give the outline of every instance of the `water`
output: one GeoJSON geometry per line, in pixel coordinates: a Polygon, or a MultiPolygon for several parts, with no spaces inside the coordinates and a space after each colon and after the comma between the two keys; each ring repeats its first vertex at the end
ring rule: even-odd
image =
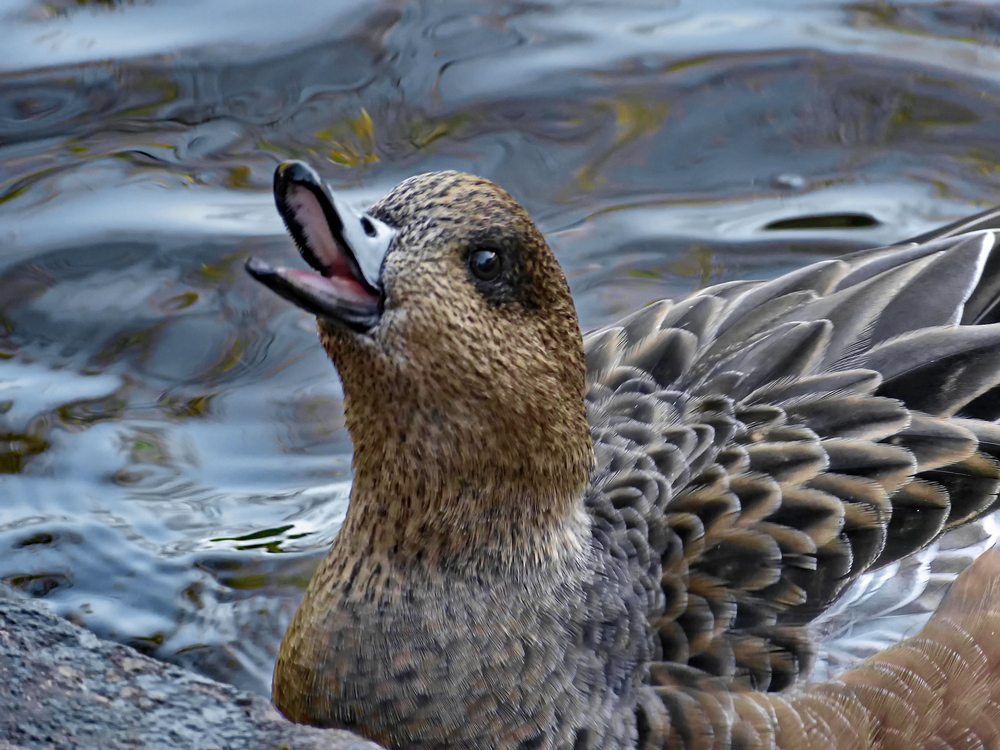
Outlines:
{"type": "Polygon", "coordinates": [[[337,532],[350,486],[350,451],[336,375],[316,343],[312,320],[245,276],[241,265],[248,255],[296,263],[268,191],[275,163],[286,158],[307,159],[358,204],[373,200],[404,176],[447,167],[483,174],[509,188],[546,231],[569,276],[585,329],[602,324],[650,300],[736,277],[769,277],[819,258],[912,235],[1000,200],[996,109],[1000,94],[1000,13],[972,3],[689,2],[347,2],[188,0],[156,1],[0,0],[0,577],[97,632],[251,689],[267,692],[274,650],[312,568],[337,532]]]}

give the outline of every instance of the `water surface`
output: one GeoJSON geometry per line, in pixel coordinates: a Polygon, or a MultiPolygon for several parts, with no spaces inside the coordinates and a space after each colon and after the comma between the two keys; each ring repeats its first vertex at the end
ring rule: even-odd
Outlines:
{"type": "Polygon", "coordinates": [[[307,159],[357,204],[369,203],[406,175],[444,168],[472,171],[498,181],[526,206],[547,233],[571,281],[584,328],[599,326],[651,300],[734,278],[765,278],[849,249],[898,240],[1000,200],[1000,143],[996,124],[1000,85],[1000,14],[974,3],[689,2],[372,2],[242,1],[170,1],[0,0],[0,577],[97,632],[251,689],[267,692],[273,653],[310,573],[343,519],[352,474],[338,379],[317,344],[312,320],[244,276],[246,256],[296,263],[269,194],[273,166],[287,158],[307,159]]]}

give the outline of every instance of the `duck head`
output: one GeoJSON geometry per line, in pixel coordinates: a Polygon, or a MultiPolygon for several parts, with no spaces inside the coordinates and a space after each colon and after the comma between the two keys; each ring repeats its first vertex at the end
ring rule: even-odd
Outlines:
{"type": "Polygon", "coordinates": [[[504,190],[482,178],[456,172],[429,173],[407,179],[364,213],[352,209],[330,191],[313,169],[301,162],[286,162],[277,168],[274,187],[277,206],[305,261],[315,270],[275,268],[251,257],[246,268],[255,279],[317,317],[321,342],[342,377],[347,424],[354,446],[355,485],[342,536],[352,532],[397,548],[400,540],[384,531],[389,523],[398,535],[419,535],[424,545],[434,536],[454,555],[476,543],[524,546],[524,533],[556,528],[575,513],[594,458],[584,405],[585,371],[582,338],[567,282],[544,238],[526,213],[504,190]],[[381,531],[360,532],[375,517],[381,531]]]}

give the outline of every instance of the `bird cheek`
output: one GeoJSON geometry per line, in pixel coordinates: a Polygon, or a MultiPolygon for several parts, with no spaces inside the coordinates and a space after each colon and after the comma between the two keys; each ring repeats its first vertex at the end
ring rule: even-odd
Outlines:
{"type": "Polygon", "coordinates": [[[378,327],[373,333],[371,340],[372,345],[377,349],[380,356],[395,364],[395,368],[405,367],[411,347],[410,312],[407,308],[397,306],[385,311],[381,319],[378,327]]]}

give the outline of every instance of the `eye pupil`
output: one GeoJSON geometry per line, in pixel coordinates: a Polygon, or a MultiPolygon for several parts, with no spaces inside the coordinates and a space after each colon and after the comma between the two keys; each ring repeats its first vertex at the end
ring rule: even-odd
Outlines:
{"type": "Polygon", "coordinates": [[[481,280],[488,281],[496,279],[500,272],[501,268],[500,256],[496,251],[487,249],[481,249],[473,252],[470,256],[469,263],[472,273],[481,280]]]}

